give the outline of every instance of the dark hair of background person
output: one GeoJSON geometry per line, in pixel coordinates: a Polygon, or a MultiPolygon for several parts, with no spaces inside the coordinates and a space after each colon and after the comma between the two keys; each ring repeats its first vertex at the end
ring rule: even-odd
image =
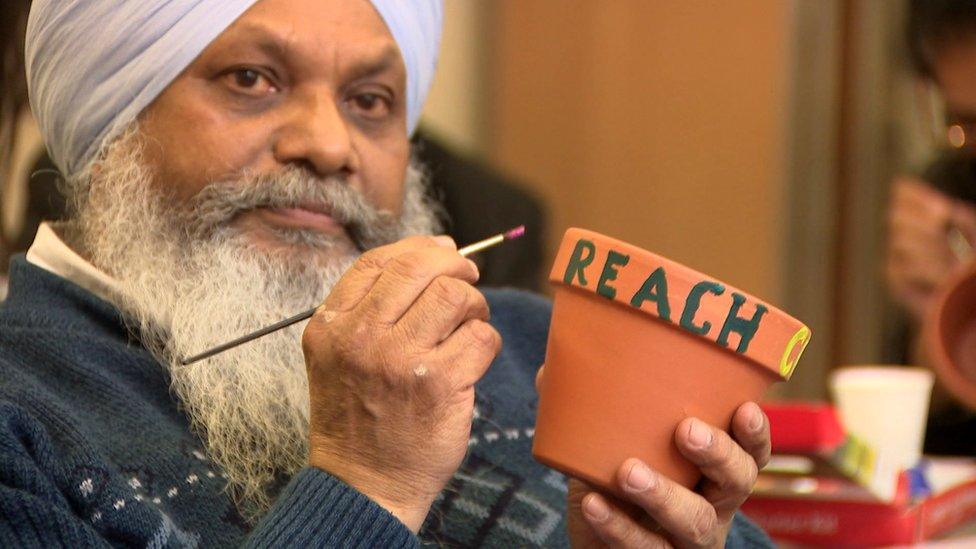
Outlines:
{"type": "MultiPolygon", "coordinates": [[[[976,44],[976,0],[909,0],[906,25],[906,40],[911,64],[917,74],[938,84],[935,72],[935,61],[946,49],[958,44],[976,44]]],[[[948,196],[971,203],[976,204],[976,158],[971,153],[946,148],[938,153],[931,163],[920,174],[925,181],[948,196]]]]}
{"type": "Polygon", "coordinates": [[[933,60],[940,50],[957,42],[976,40],[976,0],[910,0],[907,21],[907,42],[911,63],[918,74],[934,80],[933,60]]]}

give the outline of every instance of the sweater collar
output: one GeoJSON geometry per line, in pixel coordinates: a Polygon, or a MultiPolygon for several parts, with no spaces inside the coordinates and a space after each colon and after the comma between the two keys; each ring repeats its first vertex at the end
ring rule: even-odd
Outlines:
{"type": "Polygon", "coordinates": [[[123,336],[128,338],[130,334],[121,311],[110,302],[75,283],[27,261],[23,254],[12,257],[9,274],[9,292],[0,309],[7,320],[21,325],[46,326],[62,329],[87,331],[93,334],[98,333],[115,337],[123,336]]]}

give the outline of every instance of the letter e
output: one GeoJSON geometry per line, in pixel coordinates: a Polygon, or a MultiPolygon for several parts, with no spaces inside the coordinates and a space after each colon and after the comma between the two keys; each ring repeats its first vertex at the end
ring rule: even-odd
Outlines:
{"type": "Polygon", "coordinates": [[[601,276],[598,282],[597,289],[597,293],[609,299],[614,299],[616,295],[616,289],[606,283],[616,279],[618,274],[617,267],[626,265],[629,261],[629,256],[622,254],[611,249],[608,253],[601,276]]]}

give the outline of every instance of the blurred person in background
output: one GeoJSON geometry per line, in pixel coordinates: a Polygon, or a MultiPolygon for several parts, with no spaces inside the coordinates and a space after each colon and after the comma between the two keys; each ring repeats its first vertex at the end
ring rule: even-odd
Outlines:
{"type": "MultiPolygon", "coordinates": [[[[973,259],[973,246],[976,241],[976,3],[972,0],[910,0],[908,13],[907,38],[912,64],[926,91],[922,111],[937,142],[938,155],[918,176],[900,176],[893,183],[888,215],[885,273],[890,296],[907,314],[909,325],[893,337],[888,357],[896,362],[924,364],[926,355],[919,339],[920,326],[939,288],[955,273],[969,265],[973,259]]],[[[976,455],[976,414],[951,401],[937,389],[927,430],[926,453],[976,455]]]]}
{"type": "Polygon", "coordinates": [[[540,200],[525,189],[521,182],[511,179],[489,166],[455,152],[453,148],[428,131],[422,126],[412,139],[418,159],[429,168],[431,196],[444,206],[446,233],[459,242],[474,242],[509,227],[526,224],[526,234],[510,247],[489,249],[474,259],[481,270],[480,284],[484,286],[508,286],[534,291],[541,291],[544,278],[548,271],[544,270],[546,223],[545,210],[540,200]]]}
{"type": "Polygon", "coordinates": [[[9,259],[13,254],[26,252],[42,220],[60,220],[65,210],[64,199],[57,187],[60,178],[56,169],[46,155],[43,140],[30,111],[24,65],[24,40],[31,0],[8,0],[0,4],[0,99],[0,300],[6,293],[6,278],[9,259]]]}
{"type": "Polygon", "coordinates": [[[12,218],[11,212],[21,200],[16,191],[23,187],[27,169],[22,165],[33,161],[24,161],[25,149],[36,149],[41,140],[27,108],[27,89],[23,67],[23,43],[29,5],[28,0],[12,0],[0,6],[0,266],[0,300],[6,292],[6,267],[11,251],[11,241],[14,237],[11,225],[16,225],[18,220],[12,218]]]}

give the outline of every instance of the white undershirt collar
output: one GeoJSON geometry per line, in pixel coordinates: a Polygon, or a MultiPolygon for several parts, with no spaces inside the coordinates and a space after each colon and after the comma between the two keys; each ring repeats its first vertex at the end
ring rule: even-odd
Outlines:
{"type": "Polygon", "coordinates": [[[34,240],[26,255],[27,261],[43,269],[72,282],[94,294],[102,299],[112,303],[118,294],[119,283],[114,279],[94,266],[69,247],[58,233],[61,223],[43,222],[39,226],[34,240]]]}

